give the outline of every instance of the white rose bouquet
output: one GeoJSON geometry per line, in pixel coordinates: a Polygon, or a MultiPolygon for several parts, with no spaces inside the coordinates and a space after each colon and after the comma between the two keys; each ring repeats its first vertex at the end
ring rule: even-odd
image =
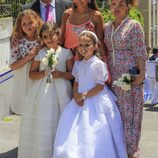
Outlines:
{"type": "Polygon", "coordinates": [[[129,73],[125,74],[126,73],[122,74],[121,78],[120,76],[119,79],[113,82],[113,85],[120,87],[122,90],[127,91],[131,90],[131,86],[132,80],[131,75],[129,73]]]}
{"type": "Polygon", "coordinates": [[[51,48],[52,49],[48,50],[46,55],[42,60],[43,63],[47,66],[48,70],[48,72],[47,83],[51,83],[51,73],[54,69],[56,64],[58,63],[58,59],[55,53],[55,50],[51,48]]]}

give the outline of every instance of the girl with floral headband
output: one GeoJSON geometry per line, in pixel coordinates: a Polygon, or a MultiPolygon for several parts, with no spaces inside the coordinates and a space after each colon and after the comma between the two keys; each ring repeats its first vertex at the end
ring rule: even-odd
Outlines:
{"type": "Polygon", "coordinates": [[[98,44],[98,38],[93,32],[89,31],[83,31],[79,37],[79,42],[78,51],[83,57],[83,61],[76,61],[72,73],[75,78],[73,90],[74,98],[65,108],[60,119],[56,136],[54,148],[54,153],[53,158],[127,158],[127,154],[125,144],[121,117],[116,105],[113,99],[113,96],[104,84],[108,77],[108,74],[106,66],[95,54],[97,50],[98,44]]]}

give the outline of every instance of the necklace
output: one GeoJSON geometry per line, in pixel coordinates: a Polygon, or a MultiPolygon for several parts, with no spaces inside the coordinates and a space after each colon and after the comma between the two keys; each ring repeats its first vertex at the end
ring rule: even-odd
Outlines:
{"type": "Polygon", "coordinates": [[[90,11],[89,8],[88,8],[84,10],[82,8],[82,11],[77,9],[77,7],[74,11],[80,16],[86,16],[84,15],[89,14],[90,11]]]}

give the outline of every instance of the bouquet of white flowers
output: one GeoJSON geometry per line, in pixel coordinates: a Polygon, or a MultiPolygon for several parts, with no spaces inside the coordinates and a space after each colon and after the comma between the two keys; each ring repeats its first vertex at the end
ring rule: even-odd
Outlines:
{"type": "Polygon", "coordinates": [[[131,89],[131,85],[132,79],[129,73],[125,74],[126,73],[122,74],[121,78],[120,76],[118,80],[113,82],[113,85],[115,85],[119,87],[123,90],[125,91],[129,91],[131,89]]]}
{"type": "Polygon", "coordinates": [[[43,63],[47,66],[48,70],[48,72],[47,83],[51,83],[51,73],[54,69],[56,64],[58,63],[58,59],[55,53],[55,50],[51,48],[52,49],[48,50],[46,56],[42,59],[43,63]]]}

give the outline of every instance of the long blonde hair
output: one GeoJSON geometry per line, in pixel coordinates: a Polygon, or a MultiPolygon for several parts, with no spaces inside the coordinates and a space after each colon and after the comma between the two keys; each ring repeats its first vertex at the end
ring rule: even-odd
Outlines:
{"type": "Polygon", "coordinates": [[[30,18],[34,21],[32,22],[36,22],[36,34],[37,38],[39,36],[39,32],[41,27],[43,23],[42,19],[41,19],[37,13],[30,9],[27,9],[25,10],[19,14],[19,16],[17,18],[15,23],[13,27],[13,31],[11,37],[11,39],[15,40],[14,39],[14,38],[20,40],[23,36],[24,38],[25,34],[22,29],[21,24],[22,18],[25,16],[30,16],[30,18]]]}

